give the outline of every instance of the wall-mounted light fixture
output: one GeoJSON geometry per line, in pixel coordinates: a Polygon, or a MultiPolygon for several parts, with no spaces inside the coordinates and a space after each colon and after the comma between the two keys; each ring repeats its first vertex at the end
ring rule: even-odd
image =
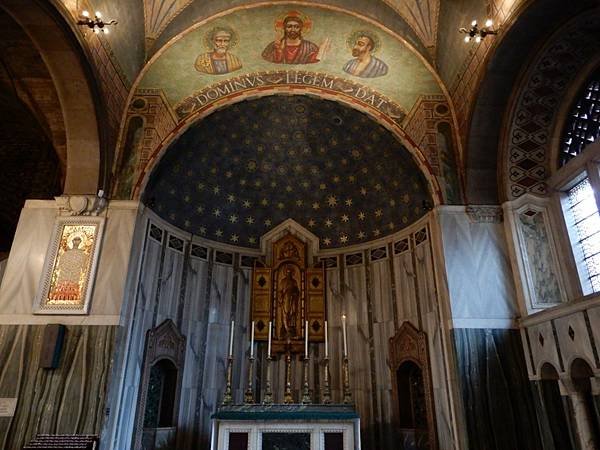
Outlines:
{"type": "Polygon", "coordinates": [[[109,32],[108,25],[114,25],[118,23],[116,20],[104,21],[101,13],[97,11],[94,14],[94,18],[90,17],[90,13],[86,10],[84,10],[81,15],[82,17],[76,23],[81,26],[86,26],[93,30],[94,33],[101,33],[108,34],[109,32]]]}
{"type": "Polygon", "coordinates": [[[473,40],[477,43],[479,43],[488,35],[494,35],[498,34],[498,31],[493,29],[492,28],[493,23],[491,19],[487,19],[484,27],[480,28],[479,27],[476,19],[471,22],[471,28],[467,29],[463,27],[459,29],[459,32],[467,34],[464,39],[467,44],[473,40]]]}

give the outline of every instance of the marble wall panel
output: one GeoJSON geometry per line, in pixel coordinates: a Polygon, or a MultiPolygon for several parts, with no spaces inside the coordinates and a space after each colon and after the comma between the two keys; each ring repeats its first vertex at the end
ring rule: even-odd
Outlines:
{"type": "Polygon", "coordinates": [[[0,325],[0,397],[19,397],[14,418],[0,418],[0,450],[18,450],[38,433],[89,434],[99,434],[105,411],[104,402],[116,330],[116,326],[67,326],[60,362],[57,369],[43,369],[38,367],[41,354],[45,327],[37,325],[0,325]]]}
{"type": "Polygon", "coordinates": [[[555,318],[554,323],[556,330],[556,334],[560,347],[563,366],[566,372],[570,374],[570,368],[573,361],[577,358],[585,359],[591,367],[595,367],[596,363],[593,348],[583,312],[580,312],[556,319],[555,318]]]}
{"type": "Polygon", "coordinates": [[[102,315],[118,317],[121,311],[128,267],[130,262],[130,258],[137,212],[137,204],[133,202],[115,202],[110,202],[106,218],[105,229],[91,303],[90,315],[102,315]]]}
{"type": "Polygon", "coordinates": [[[453,448],[452,412],[450,405],[450,389],[448,381],[447,352],[447,331],[443,324],[441,306],[438,299],[431,245],[428,240],[414,247],[415,275],[415,283],[419,300],[419,315],[420,327],[427,335],[429,346],[429,356],[431,376],[434,397],[435,417],[440,449],[448,449],[453,448]]]}
{"type": "Polygon", "coordinates": [[[36,202],[28,201],[21,212],[0,290],[0,315],[31,314],[34,299],[37,292],[46,253],[51,236],[52,230],[57,213],[55,202],[36,202]]]}
{"type": "MultiPolygon", "coordinates": [[[[355,402],[362,421],[364,421],[363,432],[371,448],[375,447],[377,405],[373,401],[374,394],[372,380],[375,375],[371,362],[371,336],[369,326],[369,318],[371,314],[369,310],[367,295],[366,267],[362,265],[346,267],[344,275],[344,307],[347,318],[347,335],[349,356],[350,382],[355,402]]],[[[343,374],[339,373],[340,381],[343,374]]]]}
{"type": "Polygon", "coordinates": [[[123,297],[136,217],[137,202],[119,201],[110,202],[106,214],[105,230],[100,251],[95,282],[92,295],[90,313],[86,316],[36,316],[32,314],[32,305],[39,286],[45,257],[56,217],[59,213],[56,201],[28,200],[23,208],[0,288],[0,323],[47,323],[51,322],[74,324],[117,324],[123,297]]]}
{"type": "MultiPolygon", "coordinates": [[[[440,208],[439,214],[452,315],[454,320],[470,320],[474,326],[479,321],[490,319],[505,319],[510,322],[518,315],[515,288],[510,266],[504,230],[500,223],[485,223],[473,221],[461,208],[440,208]]],[[[483,321],[481,326],[486,326],[483,321]]]]}
{"type": "Polygon", "coordinates": [[[412,255],[411,251],[407,251],[398,255],[393,258],[394,273],[396,289],[396,298],[398,314],[398,321],[400,325],[404,321],[410,321],[415,327],[419,327],[419,316],[415,285],[416,274],[413,266],[412,255]]]}
{"type": "MultiPolygon", "coordinates": [[[[210,433],[210,416],[222,401],[225,382],[230,323],[235,319],[234,355],[247,355],[249,346],[250,268],[239,267],[240,255],[234,252],[231,264],[215,261],[216,252],[225,250],[207,247],[206,257],[188,253],[190,242],[186,237],[184,252],[177,252],[168,246],[167,236],[178,232],[151,214],[141,216],[136,235],[142,240],[140,270],[133,275],[132,287],[122,319],[124,337],[119,340],[121,362],[117,361],[123,368],[114,380],[117,393],[110,393],[111,408],[116,411],[106,434],[107,450],[129,448],[135,416],[133,405],[137,404],[146,331],[170,317],[186,338],[186,355],[178,421],[178,449],[187,450],[207,446],[210,433]],[[147,235],[150,221],[163,230],[161,242],[147,235]]],[[[363,449],[397,449],[391,389],[392,379],[388,363],[388,342],[403,319],[412,319],[418,327],[426,327],[430,340],[432,358],[443,359],[442,324],[433,273],[432,257],[429,241],[425,240],[413,254],[409,251],[390,259],[369,261],[367,252],[363,252],[363,263],[347,266],[342,254],[338,259],[339,264],[326,270],[327,304],[331,385],[333,402],[342,402],[342,313],[347,315],[348,345],[352,395],[361,416],[363,449]],[[413,268],[413,260],[419,263],[413,268]]],[[[443,424],[445,448],[452,448],[453,437],[448,431],[449,416],[447,387],[444,381],[445,363],[433,365],[436,408],[439,423],[443,424]]],[[[314,402],[318,400],[324,370],[320,360],[324,353],[324,344],[310,344],[309,384],[314,402]]],[[[244,358],[235,357],[233,367],[233,393],[235,402],[242,402],[247,381],[248,361],[244,358]]],[[[263,397],[266,372],[266,343],[256,344],[255,389],[258,400],[263,397]]],[[[282,402],[286,362],[278,357],[271,366],[275,402],[282,402]]],[[[298,358],[292,361],[292,386],[294,399],[301,399],[302,364],[298,358]]]]}
{"type": "Polygon", "coordinates": [[[555,340],[553,326],[551,322],[545,322],[526,328],[529,342],[527,344],[531,349],[533,373],[531,377],[539,377],[539,370],[544,363],[550,363],[558,372],[562,372],[562,361],[560,357],[559,349],[555,340]]]}
{"type": "Polygon", "coordinates": [[[559,284],[561,277],[555,256],[555,251],[548,232],[550,228],[547,213],[548,212],[526,207],[525,211],[515,212],[515,218],[521,251],[526,274],[526,283],[529,289],[529,299],[532,309],[561,303],[564,297],[559,284]]]}
{"type": "Polygon", "coordinates": [[[460,381],[468,431],[468,448],[475,450],[540,450],[541,446],[533,396],[532,386],[528,380],[520,337],[518,330],[495,329],[461,329],[455,328],[453,332],[460,381]]]}
{"type": "MultiPolygon", "coordinates": [[[[594,307],[587,310],[587,313],[589,320],[590,325],[593,324],[600,324],[600,307],[594,307]]],[[[600,326],[590,326],[591,338],[591,339],[596,347],[597,351],[600,349],[600,326]]],[[[600,361],[596,361],[596,368],[600,368],[600,361]]]]}

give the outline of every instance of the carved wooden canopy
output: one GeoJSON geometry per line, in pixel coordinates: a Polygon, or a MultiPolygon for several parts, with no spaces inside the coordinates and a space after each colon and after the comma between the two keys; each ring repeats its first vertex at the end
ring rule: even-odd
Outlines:
{"type": "Polygon", "coordinates": [[[324,338],[325,304],[325,273],[322,267],[308,267],[306,244],[289,233],[274,243],[272,247],[272,267],[259,267],[259,263],[255,264],[252,282],[252,316],[251,320],[255,321],[255,340],[266,341],[268,337],[268,325],[271,320],[273,329],[272,353],[285,352],[289,347],[292,353],[298,353],[304,351],[305,321],[309,321],[309,342],[322,342],[324,338]]]}

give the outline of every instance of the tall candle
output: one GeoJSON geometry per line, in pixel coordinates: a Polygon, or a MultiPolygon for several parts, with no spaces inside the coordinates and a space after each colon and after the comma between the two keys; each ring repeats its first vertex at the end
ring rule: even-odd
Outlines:
{"type": "Polygon", "coordinates": [[[305,358],[308,358],[308,321],[305,321],[305,358]]]}
{"type": "Polygon", "coordinates": [[[235,323],[232,319],[231,324],[230,333],[229,352],[229,357],[232,357],[233,355],[233,348],[234,330],[234,323],[235,323]]]}
{"type": "Polygon", "coordinates": [[[346,314],[342,315],[342,320],[343,340],[343,354],[345,358],[347,355],[347,340],[346,321],[346,314]]]}
{"type": "Polygon", "coordinates": [[[328,323],[329,322],[325,321],[325,327],[324,331],[325,335],[325,357],[327,360],[328,356],[328,323]]]}
{"type": "Polygon", "coordinates": [[[270,357],[271,355],[271,351],[272,333],[272,323],[270,320],[269,324],[268,337],[268,355],[266,356],[270,357]]]}
{"type": "Polygon", "coordinates": [[[251,343],[250,354],[250,358],[253,358],[253,354],[254,336],[254,329],[255,323],[256,322],[252,321],[251,326],[251,343]]]}

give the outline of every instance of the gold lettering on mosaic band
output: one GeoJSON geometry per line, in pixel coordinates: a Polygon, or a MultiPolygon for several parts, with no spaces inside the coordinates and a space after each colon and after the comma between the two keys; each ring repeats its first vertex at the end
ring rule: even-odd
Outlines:
{"type": "Polygon", "coordinates": [[[183,100],[175,106],[176,115],[181,120],[219,100],[231,95],[239,95],[244,92],[260,87],[295,86],[323,89],[348,97],[374,108],[399,123],[405,118],[406,112],[401,106],[393,102],[383,95],[370,88],[353,81],[338,77],[325,74],[298,70],[284,70],[280,71],[252,73],[240,76],[233,79],[225,80],[196,92],[183,100]]]}

